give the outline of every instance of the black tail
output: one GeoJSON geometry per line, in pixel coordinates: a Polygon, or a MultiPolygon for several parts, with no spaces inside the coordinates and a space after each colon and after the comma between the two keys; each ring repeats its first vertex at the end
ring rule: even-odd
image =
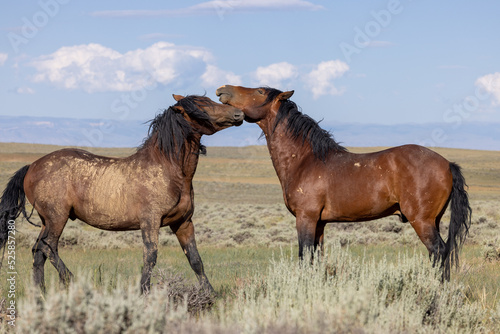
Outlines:
{"type": "Polygon", "coordinates": [[[458,265],[459,261],[458,253],[468,234],[471,222],[472,210],[469,203],[465,180],[461,172],[461,168],[456,163],[450,163],[450,167],[452,175],[453,183],[451,195],[451,216],[449,228],[448,238],[446,242],[446,255],[443,262],[444,266],[444,278],[449,279],[450,275],[450,270],[453,265],[458,265]]]}
{"type": "MultiPolygon", "coordinates": [[[[26,165],[19,170],[12,176],[5,189],[0,200],[0,249],[4,249],[8,239],[9,225],[13,224],[12,222],[22,214],[29,222],[29,217],[25,209],[25,205],[26,201],[23,183],[30,165],[26,165]]],[[[12,230],[15,227],[11,227],[12,230]]]]}

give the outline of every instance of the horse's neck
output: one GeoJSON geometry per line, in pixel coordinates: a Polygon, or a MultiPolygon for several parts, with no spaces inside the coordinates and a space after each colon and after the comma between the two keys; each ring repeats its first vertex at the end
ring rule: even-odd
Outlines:
{"type": "Polygon", "coordinates": [[[290,134],[287,133],[284,123],[279,124],[273,132],[274,120],[267,122],[259,122],[259,125],[263,131],[266,138],[268,148],[274,167],[282,185],[286,183],[288,179],[294,175],[296,170],[305,158],[309,158],[312,153],[307,142],[302,143],[302,140],[293,139],[290,134]]]}
{"type": "Polygon", "coordinates": [[[163,168],[171,170],[178,170],[183,175],[186,182],[191,182],[194,176],[198,164],[200,143],[201,136],[200,136],[193,139],[191,142],[184,145],[183,150],[180,155],[182,157],[175,161],[175,156],[174,161],[170,160],[157,146],[154,142],[138,151],[135,155],[144,155],[150,164],[153,163],[158,165],[163,168]]]}
{"type": "Polygon", "coordinates": [[[199,156],[200,142],[200,138],[196,139],[198,140],[184,146],[184,155],[183,153],[184,158],[182,163],[180,167],[184,176],[185,176],[188,181],[192,181],[198,164],[199,156]]]}

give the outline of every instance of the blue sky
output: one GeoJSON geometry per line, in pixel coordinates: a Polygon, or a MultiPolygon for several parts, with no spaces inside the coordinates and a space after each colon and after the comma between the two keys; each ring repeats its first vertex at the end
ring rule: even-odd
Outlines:
{"type": "Polygon", "coordinates": [[[150,119],[161,109],[173,104],[172,94],[205,94],[216,100],[215,89],[222,84],[236,84],[253,87],[266,85],[283,90],[295,89],[294,101],[310,116],[333,123],[350,122],[385,124],[441,122],[451,124],[478,121],[500,124],[500,19],[500,2],[407,0],[395,1],[255,0],[181,1],[103,1],[41,0],[3,2],[0,16],[0,116],[14,115],[83,118],[142,120],[150,119]]]}

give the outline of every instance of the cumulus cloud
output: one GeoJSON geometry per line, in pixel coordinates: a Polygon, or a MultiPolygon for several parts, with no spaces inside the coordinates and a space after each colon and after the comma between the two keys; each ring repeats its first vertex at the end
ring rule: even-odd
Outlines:
{"type": "Polygon", "coordinates": [[[286,62],[280,62],[264,67],[258,67],[255,73],[255,77],[257,81],[260,86],[267,86],[275,88],[279,88],[283,85],[283,81],[293,79],[297,77],[298,73],[297,67],[293,65],[286,62]]]}
{"type": "Polygon", "coordinates": [[[305,82],[307,86],[312,92],[315,99],[323,95],[340,95],[345,91],[342,89],[338,89],[334,83],[334,80],[340,77],[349,70],[349,66],[346,63],[339,60],[333,60],[329,61],[325,61],[318,64],[305,78],[305,82]]]}
{"type": "Polygon", "coordinates": [[[92,44],[63,47],[51,54],[37,58],[31,64],[37,71],[33,78],[34,82],[48,82],[66,89],[81,89],[90,93],[94,92],[115,91],[129,91],[154,86],[158,84],[180,87],[195,82],[206,72],[208,64],[212,63],[213,57],[210,52],[202,48],[176,46],[172,43],[158,42],[147,48],[130,51],[123,54],[110,48],[97,44],[92,44]]]}
{"type": "Polygon", "coordinates": [[[2,53],[0,53],[0,66],[3,66],[6,61],[8,58],[8,54],[2,53]]]}
{"type": "Polygon", "coordinates": [[[493,96],[493,103],[495,106],[500,105],[500,71],[495,73],[489,74],[481,77],[476,80],[475,85],[493,96]]]}
{"type": "Polygon", "coordinates": [[[224,84],[237,85],[241,85],[242,83],[241,77],[231,72],[225,71],[220,69],[213,65],[207,65],[206,72],[201,76],[202,82],[203,87],[218,87],[224,84]]]}
{"type": "Polygon", "coordinates": [[[222,16],[228,13],[235,12],[260,11],[302,10],[312,11],[323,10],[323,6],[315,4],[309,1],[299,0],[214,0],[204,2],[188,7],[178,9],[166,10],[113,10],[92,12],[90,15],[100,17],[168,17],[179,16],[202,15],[215,15],[222,16]]]}

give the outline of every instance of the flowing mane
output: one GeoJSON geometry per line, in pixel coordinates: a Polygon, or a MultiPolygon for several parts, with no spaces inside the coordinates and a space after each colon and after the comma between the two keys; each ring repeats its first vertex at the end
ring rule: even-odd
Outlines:
{"type": "MultiPolygon", "coordinates": [[[[177,107],[181,107],[191,120],[209,129],[214,129],[213,125],[208,114],[203,111],[200,107],[206,107],[208,104],[202,96],[189,95],[179,101],[174,105],[170,107],[150,121],[148,136],[144,140],[143,144],[139,148],[139,150],[151,145],[155,145],[166,157],[172,160],[179,160],[183,159],[184,146],[193,142],[195,138],[194,135],[196,131],[192,126],[190,122],[186,120],[180,111],[177,107]]],[[[206,154],[206,147],[198,143],[199,147],[198,154],[206,154]]]]}
{"type": "MultiPolygon", "coordinates": [[[[325,163],[329,152],[347,152],[346,148],[338,144],[333,138],[331,133],[321,128],[315,120],[299,111],[297,105],[292,101],[286,100],[281,102],[275,122],[273,132],[281,122],[286,122],[286,129],[287,133],[291,134],[294,139],[301,138],[303,143],[307,141],[310,143],[314,156],[325,163]]],[[[270,88],[261,88],[266,90],[267,96],[264,105],[272,101],[282,92],[276,89],[270,88]]]]}

